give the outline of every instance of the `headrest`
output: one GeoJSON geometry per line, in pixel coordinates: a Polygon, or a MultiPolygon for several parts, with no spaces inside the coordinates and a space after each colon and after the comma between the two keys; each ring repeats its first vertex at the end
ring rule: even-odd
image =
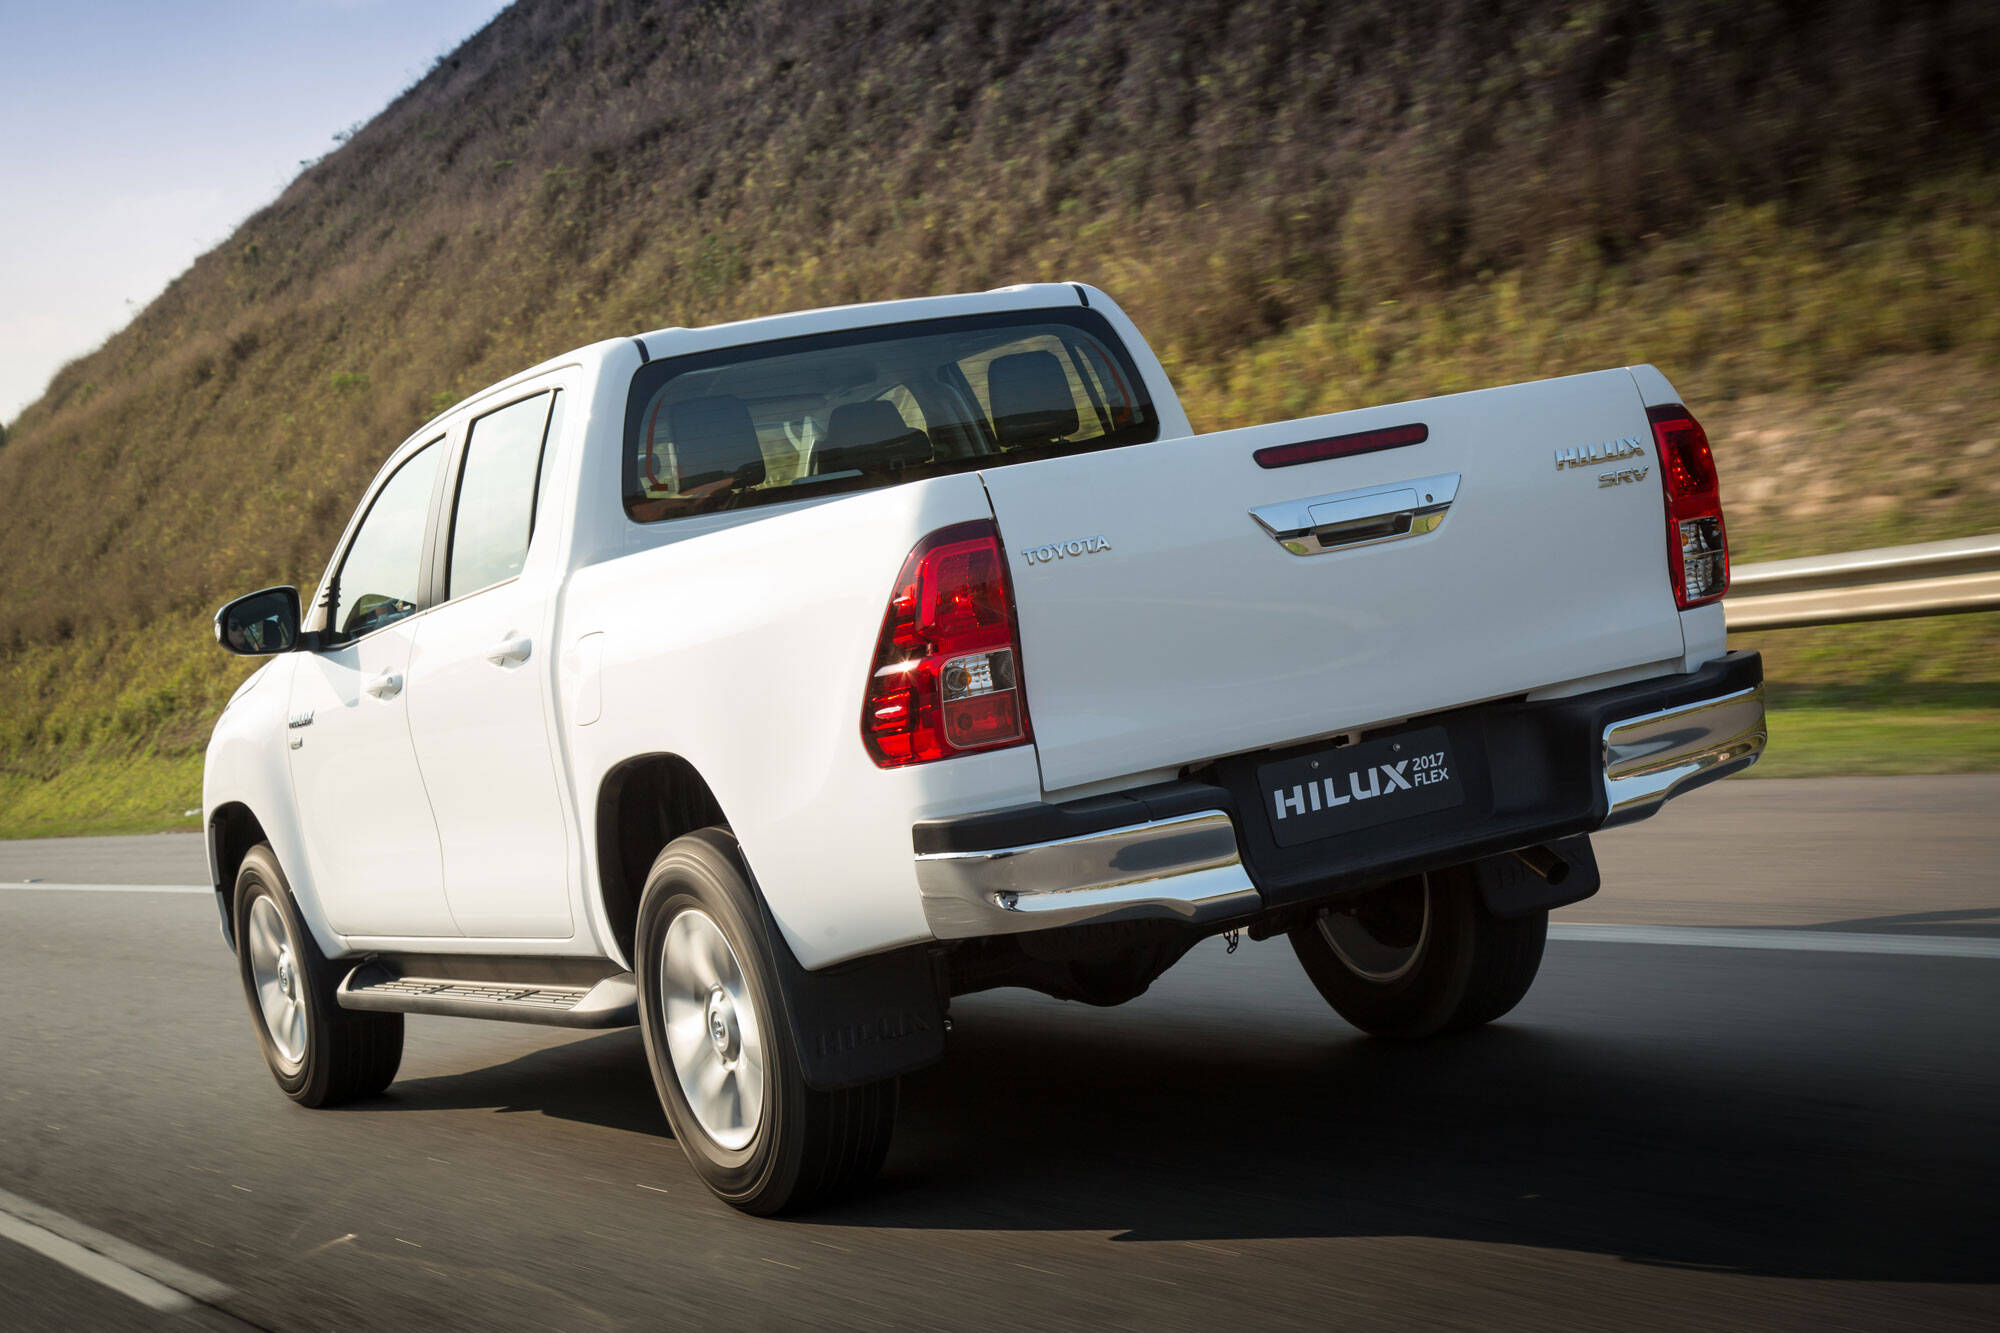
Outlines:
{"type": "Polygon", "coordinates": [[[988,367],[988,393],[995,427],[1002,448],[1028,444],[1043,444],[1077,432],[1079,425],[1074,399],[1060,361],[1049,351],[1033,351],[997,357],[988,367]]]}
{"type": "Polygon", "coordinates": [[[827,436],[813,451],[811,472],[821,474],[851,470],[878,471],[931,460],[933,447],[926,432],[908,426],[894,405],[885,400],[878,399],[836,406],[829,415],[827,436]]]}
{"type": "Polygon", "coordinates": [[[746,405],[736,396],[719,395],[673,403],[667,410],[667,434],[672,443],[677,493],[682,493],[723,480],[732,480],[738,488],[754,486],[765,479],[765,462],[753,421],[746,405]]]}

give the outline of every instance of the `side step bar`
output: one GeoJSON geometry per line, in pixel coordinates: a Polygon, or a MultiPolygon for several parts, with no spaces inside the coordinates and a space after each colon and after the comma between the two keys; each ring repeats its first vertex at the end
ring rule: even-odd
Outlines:
{"type": "Polygon", "coordinates": [[[605,977],[591,985],[523,983],[404,975],[382,960],[368,960],[355,967],[340,984],[336,997],[343,1009],[428,1014],[489,1019],[577,1028],[604,1028],[636,1025],[638,1020],[636,982],[629,971],[605,977]]]}

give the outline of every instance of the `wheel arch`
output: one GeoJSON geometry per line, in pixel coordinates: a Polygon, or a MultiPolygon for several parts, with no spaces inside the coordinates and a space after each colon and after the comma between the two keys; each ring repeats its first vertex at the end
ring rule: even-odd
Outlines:
{"type": "Polygon", "coordinates": [[[920,945],[885,951],[814,973],[801,966],[754,877],[729,817],[701,772],[681,755],[663,752],[634,756],[611,769],[600,783],[596,808],[598,895],[607,952],[637,971],[640,960],[635,945],[641,893],[660,852],[672,841],[701,829],[722,828],[719,850],[741,862],[749,894],[768,934],[776,970],[773,978],[811,1086],[826,1091],[855,1087],[922,1068],[943,1056],[944,1002],[926,947],[920,945]]]}
{"type": "Polygon", "coordinates": [[[691,762],[675,753],[657,752],[628,757],[607,772],[599,785],[595,807],[597,905],[609,937],[604,944],[630,965],[640,894],[653,861],[669,841],[700,828],[731,825],[708,782],[691,762]]]}
{"type": "Polygon", "coordinates": [[[237,874],[248,851],[268,838],[262,823],[246,802],[228,801],[217,806],[210,814],[207,826],[209,861],[225,941],[233,952],[237,945],[234,928],[234,897],[237,874]]]}

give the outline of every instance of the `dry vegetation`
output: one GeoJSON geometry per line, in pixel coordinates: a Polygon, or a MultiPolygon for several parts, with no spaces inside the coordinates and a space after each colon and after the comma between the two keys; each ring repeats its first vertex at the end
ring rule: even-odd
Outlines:
{"type": "MultiPolygon", "coordinates": [[[[392,444],[456,396],[562,349],[616,333],[807,306],[1060,277],[1099,282],[1156,338],[1204,428],[1637,360],[1659,363],[1703,410],[1719,443],[1739,551],[1756,558],[2000,528],[1991,454],[2000,433],[2000,100],[2000,20],[1988,3],[1637,3],[1059,3],[764,0],[731,5],[521,0],[202,259],[107,346],[64,369],[0,447],[0,805],[92,814],[95,823],[158,820],[88,792],[131,773],[193,805],[191,756],[240,668],[207,646],[205,616],[226,595],[276,581],[312,582],[357,493],[392,444]]],[[[1995,681],[2000,632],[1969,622],[1944,633],[1951,680],[1995,681]]]]}

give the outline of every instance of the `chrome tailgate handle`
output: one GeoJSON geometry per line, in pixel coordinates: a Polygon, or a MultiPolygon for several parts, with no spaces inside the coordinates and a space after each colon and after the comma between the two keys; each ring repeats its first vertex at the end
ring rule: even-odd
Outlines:
{"type": "Polygon", "coordinates": [[[1367,488],[1279,502],[1249,510],[1250,514],[1271,537],[1293,554],[1306,556],[1420,535],[1436,530],[1455,497],[1461,474],[1444,474],[1367,488]]]}

